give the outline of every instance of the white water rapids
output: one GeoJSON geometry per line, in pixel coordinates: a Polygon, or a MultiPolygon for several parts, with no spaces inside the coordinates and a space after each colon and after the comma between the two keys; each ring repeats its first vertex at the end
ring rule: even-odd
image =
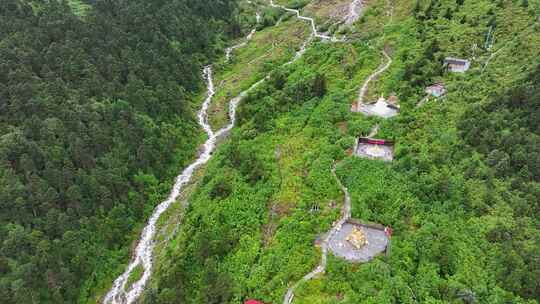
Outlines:
{"type": "MultiPolygon", "coordinates": [[[[124,273],[115,280],[113,286],[104,299],[104,304],[117,304],[124,303],[129,304],[134,303],[142,293],[144,288],[152,273],[152,256],[155,243],[154,237],[156,232],[156,224],[159,218],[179,196],[182,189],[190,180],[196,169],[208,162],[215,147],[217,139],[226,134],[234,127],[236,120],[236,109],[241,100],[246,97],[248,93],[266,80],[270,76],[267,76],[260,80],[231,100],[229,104],[229,117],[230,121],[228,125],[214,133],[208,122],[208,116],[207,112],[211,101],[215,93],[212,77],[212,68],[208,65],[204,70],[204,77],[207,82],[208,95],[198,113],[199,123],[207,134],[208,138],[204,145],[203,151],[195,162],[186,168],[176,179],[172,190],[168,198],[157,206],[149,220],[147,225],[143,230],[139,243],[136,248],[135,255],[124,273]],[[144,272],[141,278],[131,286],[131,290],[126,290],[126,286],[129,276],[138,265],[143,265],[144,272]]],[[[301,57],[305,50],[305,46],[298,51],[293,59],[285,64],[290,64],[301,57]]]]}
{"type": "Polygon", "coordinates": [[[345,19],[345,24],[350,26],[351,25],[358,20],[360,16],[363,9],[363,1],[365,0],[353,0],[349,6],[349,11],[345,19]]]}
{"type": "Polygon", "coordinates": [[[158,205],[155,209],[142,233],[133,258],[124,273],[116,279],[111,289],[104,299],[104,304],[133,303],[142,293],[145,285],[149,279],[152,273],[152,256],[155,243],[154,237],[156,232],[156,224],[159,218],[179,196],[183,188],[190,180],[196,169],[208,162],[216,146],[216,142],[218,138],[232,129],[235,123],[235,119],[236,109],[240,100],[247,94],[247,91],[242,93],[231,101],[229,107],[229,114],[230,120],[229,124],[217,132],[213,132],[208,122],[208,116],[207,111],[211,101],[215,93],[212,77],[212,70],[210,66],[204,67],[204,76],[207,82],[208,95],[198,113],[198,122],[208,136],[208,138],[204,144],[202,152],[197,159],[182,172],[176,179],[172,190],[167,199],[158,205]],[[135,268],[140,265],[143,267],[144,271],[140,279],[131,286],[129,290],[126,290],[126,285],[129,277],[135,268]]]}

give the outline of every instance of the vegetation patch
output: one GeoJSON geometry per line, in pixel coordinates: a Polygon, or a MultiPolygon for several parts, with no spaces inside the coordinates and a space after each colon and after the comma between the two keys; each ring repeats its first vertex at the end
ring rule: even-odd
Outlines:
{"type": "MultiPolygon", "coordinates": [[[[539,34],[519,40],[523,45],[512,58],[494,57],[509,64],[492,64],[482,73],[481,64],[490,50],[478,51],[471,69],[464,74],[446,73],[441,61],[451,53],[468,59],[475,56],[469,45],[483,41],[482,30],[488,29],[490,1],[462,2],[450,1],[420,1],[420,8],[409,2],[373,1],[362,20],[357,22],[354,37],[360,40],[350,44],[315,43],[298,62],[275,70],[266,82],[249,94],[239,107],[237,127],[209,164],[201,185],[193,195],[193,206],[186,215],[186,223],[174,241],[176,247],[166,255],[154,289],[148,292],[158,299],[172,299],[193,303],[211,301],[235,303],[253,297],[267,303],[281,303],[287,289],[319,263],[320,253],[313,243],[338,217],[342,193],[331,174],[333,161],[344,159],[337,173],[352,195],[352,217],[393,227],[389,259],[379,258],[356,266],[330,255],[326,274],[302,285],[296,290],[295,303],[384,303],[445,302],[536,303],[537,294],[534,279],[539,271],[533,262],[536,256],[530,248],[537,248],[536,233],[535,166],[521,157],[528,151],[535,153],[530,143],[536,141],[533,129],[524,127],[534,114],[536,72],[527,58],[539,58],[534,46],[539,34]],[[380,51],[387,45],[394,64],[372,84],[374,92],[389,94],[395,92],[402,106],[399,116],[386,120],[350,112],[350,106],[363,82],[381,63],[380,51]],[[395,162],[387,163],[345,155],[357,136],[366,136],[377,122],[381,126],[378,136],[395,142],[395,162]],[[443,81],[447,92],[444,99],[427,103],[420,109],[414,107],[424,95],[426,86],[443,81]],[[511,124],[523,131],[514,139],[511,124]],[[231,189],[224,195],[215,195],[215,189],[231,189]],[[440,29],[437,25],[449,23],[453,30],[440,29]],[[518,85],[509,78],[519,78],[524,87],[518,85]],[[502,76],[507,72],[516,71],[525,66],[524,71],[502,76]],[[177,285],[184,285],[186,292],[177,291],[177,285]],[[455,32],[464,37],[452,41],[455,32]],[[446,13],[447,6],[453,13],[451,18],[446,13]],[[508,232],[519,238],[505,238],[508,232]],[[510,87],[521,88],[505,92],[510,87]],[[467,15],[462,24],[461,14],[467,15]],[[523,152],[513,153],[515,147],[523,152]]],[[[505,2],[494,8],[501,36],[516,29],[508,17],[513,10],[521,18],[516,23],[533,26],[533,18],[521,4],[505,2]]]]}
{"type": "Polygon", "coordinates": [[[202,63],[214,55],[214,44],[229,25],[235,6],[233,1],[197,2],[196,8],[185,0],[159,1],[101,1],[88,12],[83,1],[35,1],[1,0],[0,5],[0,86],[0,215],[0,295],[3,303],[96,303],[128,262],[133,245],[152,210],[169,192],[172,179],[195,155],[200,136],[194,109],[200,105],[193,97],[203,85],[199,73],[202,63]]]}
{"type": "Polygon", "coordinates": [[[256,82],[261,79],[275,67],[285,63],[293,58],[295,53],[307,38],[309,34],[309,27],[303,22],[295,19],[291,19],[275,27],[271,27],[256,33],[251,41],[245,46],[234,51],[232,58],[230,63],[221,62],[217,65],[214,79],[214,83],[216,87],[216,93],[210,107],[210,122],[214,130],[221,128],[228,122],[228,105],[231,99],[235,97],[256,82]]]}
{"type": "MultiPolygon", "coordinates": [[[[4,303],[96,303],[123,270],[146,219],[169,192],[173,177],[191,160],[203,138],[194,114],[204,96],[200,67],[222,53],[223,37],[241,37],[257,26],[254,39],[234,52],[231,63],[220,60],[214,64],[217,93],[213,101],[211,119],[214,130],[226,123],[229,100],[268,75],[266,80],[246,95],[238,108],[237,123],[204,168],[198,171],[179,199],[159,220],[152,279],[145,289],[141,303],[240,303],[251,297],[266,303],[282,303],[285,292],[320,263],[321,249],[314,245],[341,215],[342,190],[330,170],[340,161],[336,174],[352,195],[352,217],[393,227],[388,257],[355,265],[329,254],[326,272],[296,288],[294,303],[539,303],[539,171],[540,29],[538,23],[539,1],[443,0],[394,1],[373,0],[342,43],[314,41],[301,59],[284,66],[309,35],[309,23],[264,7],[266,0],[238,5],[232,1],[104,1],[89,13],[77,1],[69,2],[4,0],[0,4],[0,116],[0,297],[4,303]],[[370,84],[368,96],[395,95],[401,103],[400,115],[386,120],[349,111],[363,82],[381,65],[383,48],[392,59],[392,65],[370,84]],[[352,156],[355,138],[367,136],[375,125],[380,126],[377,136],[394,142],[393,162],[376,161],[352,156]],[[427,86],[444,82],[445,96],[416,107],[427,86]],[[466,73],[450,73],[444,65],[445,57],[460,57],[472,62],[466,73]],[[255,11],[262,11],[263,21],[255,25],[255,11]]],[[[334,11],[318,2],[283,0],[278,3],[302,8],[323,19],[334,11]]],[[[129,285],[142,276],[140,267],[129,277],[129,285]]]]}
{"type": "Polygon", "coordinates": [[[74,14],[80,17],[85,17],[88,13],[92,8],[92,6],[86,3],[81,0],[68,0],[68,3],[74,14]]]}
{"type": "Polygon", "coordinates": [[[141,263],[138,265],[137,265],[131,273],[127,280],[126,285],[128,288],[130,287],[141,278],[144,272],[144,268],[141,263]]]}

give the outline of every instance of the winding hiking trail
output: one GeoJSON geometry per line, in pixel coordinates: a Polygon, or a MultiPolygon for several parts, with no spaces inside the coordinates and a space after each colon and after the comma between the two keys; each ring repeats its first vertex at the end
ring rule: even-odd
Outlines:
{"type": "MultiPolygon", "coordinates": [[[[339,163],[334,163],[331,170],[332,174],[336,180],[341,189],[344,194],[344,200],[340,218],[334,223],[332,227],[325,235],[320,245],[322,253],[320,263],[310,272],[305,275],[293,285],[288,288],[283,300],[283,304],[291,304],[294,298],[294,292],[298,286],[310,280],[326,271],[329,246],[329,240],[338,232],[339,232],[344,224],[351,219],[351,212],[352,206],[350,193],[340,180],[336,173],[336,168],[339,163]]],[[[315,37],[334,42],[339,41],[345,41],[330,36],[318,33],[316,27],[314,19],[300,15],[300,10],[292,9],[274,3],[274,0],[270,0],[270,5],[291,12],[295,13],[298,19],[309,21],[312,29],[312,33],[302,46],[293,59],[284,65],[290,64],[301,57],[309,44],[315,37]]],[[[359,93],[358,107],[362,104],[370,82],[389,68],[392,63],[392,59],[383,48],[381,52],[388,61],[380,67],[366,79],[359,93]]],[[[350,5],[350,9],[347,21],[351,20],[350,25],[359,18],[361,8],[357,8],[363,4],[363,0],[354,0],[350,5]]],[[[378,133],[379,127],[377,123],[373,128],[368,136],[373,137],[378,133]]],[[[393,6],[390,15],[393,16],[393,6]]],[[[260,81],[264,81],[267,77],[260,81]]]]}
{"type": "Polygon", "coordinates": [[[351,198],[348,189],[342,184],[335,171],[338,163],[335,163],[332,168],[331,172],[344,194],[344,200],[340,219],[334,223],[330,231],[326,233],[320,245],[322,253],[320,262],[314,270],[307,274],[292,286],[288,289],[283,300],[283,304],[291,304],[294,297],[294,290],[300,285],[312,279],[319,274],[324,273],[326,269],[329,243],[329,241],[334,234],[338,232],[341,228],[351,217],[351,198]]]}
{"type": "MultiPolygon", "coordinates": [[[[338,163],[334,163],[331,172],[344,194],[344,201],[340,219],[334,223],[330,231],[326,233],[321,243],[321,261],[314,270],[307,274],[292,286],[288,289],[283,300],[283,304],[292,304],[295,289],[300,285],[312,279],[319,274],[324,273],[326,269],[329,244],[329,241],[333,235],[340,231],[342,227],[347,221],[351,219],[351,199],[349,191],[342,183],[335,172],[338,163]]],[[[363,103],[363,99],[367,91],[369,83],[378,76],[390,67],[392,60],[385,50],[381,50],[385,58],[386,56],[387,62],[370,75],[364,83],[360,91],[358,105],[359,106],[363,103]]],[[[376,136],[379,130],[379,124],[376,124],[372,129],[368,137],[376,136]]],[[[351,13],[355,8],[356,5],[362,4],[362,1],[358,1],[354,0],[350,7],[351,13]]]]}
{"type": "MultiPolygon", "coordinates": [[[[344,200],[340,219],[335,222],[330,230],[325,235],[320,245],[322,253],[320,262],[314,270],[304,276],[296,283],[288,289],[283,300],[283,304],[291,304],[294,297],[294,290],[300,285],[312,279],[319,274],[324,273],[326,269],[329,244],[329,241],[335,233],[337,233],[345,223],[351,219],[352,213],[352,208],[351,197],[347,187],[345,187],[339,178],[336,173],[336,169],[339,162],[333,164],[331,172],[344,194],[344,200]]],[[[376,136],[379,130],[379,124],[376,124],[372,129],[368,137],[372,137],[376,136]]]]}
{"type": "Polygon", "coordinates": [[[314,19],[309,17],[306,17],[301,15],[299,10],[295,9],[288,8],[282,5],[276,4],[275,5],[274,0],[270,0],[270,5],[273,7],[282,9],[289,12],[295,13],[298,19],[304,20],[310,22],[311,27],[313,36],[324,40],[338,41],[337,37],[333,37],[319,33],[316,28],[316,24],[314,19]]]}
{"type": "Polygon", "coordinates": [[[362,86],[359,93],[357,104],[357,109],[360,109],[362,105],[369,86],[369,83],[389,68],[392,63],[392,61],[391,57],[387,54],[385,50],[380,51],[387,60],[387,62],[383,64],[373,73],[368,77],[362,86]]]}
{"type": "Polygon", "coordinates": [[[256,26],[250,32],[246,37],[244,41],[236,45],[229,47],[225,49],[225,62],[229,62],[231,58],[232,54],[233,51],[237,49],[245,46],[248,42],[252,40],[253,37],[257,30],[257,25],[260,23],[261,17],[260,13],[257,10],[256,15],[256,26]]]}
{"type": "Polygon", "coordinates": [[[380,128],[380,126],[378,123],[374,125],[368,136],[368,138],[372,138],[377,135],[380,128]]]}
{"type": "MultiPolygon", "coordinates": [[[[198,158],[177,177],[168,198],[156,207],[143,230],[132,258],[124,273],[115,280],[112,287],[103,300],[103,304],[132,304],[142,295],[145,286],[152,275],[153,255],[157,222],[162,214],[177,200],[184,187],[188,184],[196,170],[209,161],[217,145],[218,138],[227,134],[234,127],[236,120],[236,110],[241,100],[246,97],[248,93],[269,78],[269,74],[238,95],[229,102],[229,124],[216,132],[211,129],[208,120],[208,109],[215,92],[212,76],[213,71],[211,66],[206,66],[202,72],[207,83],[207,95],[198,114],[198,122],[208,137],[198,158]],[[130,276],[139,265],[144,269],[141,278],[130,286],[126,286],[130,276]]],[[[328,40],[330,37],[318,35],[315,26],[313,19],[300,16],[298,12],[298,18],[311,21],[312,25],[312,33],[292,59],[283,65],[289,65],[302,57],[313,37],[319,37],[328,40]]],[[[255,33],[253,29],[247,38],[248,42],[255,33]]],[[[270,0],[271,4],[275,7],[282,7],[276,5],[270,0]]],[[[323,261],[326,266],[326,254],[323,261]]]]}

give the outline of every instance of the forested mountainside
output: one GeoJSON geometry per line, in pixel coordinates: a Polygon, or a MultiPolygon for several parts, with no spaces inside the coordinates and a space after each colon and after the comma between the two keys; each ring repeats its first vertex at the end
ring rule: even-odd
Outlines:
{"type": "Polygon", "coordinates": [[[540,300],[540,284],[537,279],[540,275],[540,261],[538,252],[540,241],[538,234],[540,210],[540,64],[537,59],[530,74],[517,81],[502,95],[493,97],[488,103],[475,106],[466,112],[458,124],[459,131],[465,143],[466,151],[474,155],[474,151],[480,153],[483,162],[476,165],[471,161],[463,175],[470,181],[484,180],[488,190],[485,201],[473,199],[467,207],[472,212],[481,214],[490,208],[490,203],[503,199],[506,203],[507,212],[511,212],[512,216],[500,216],[510,221],[498,220],[485,236],[497,247],[496,256],[498,261],[499,279],[504,287],[527,298],[540,300]]]}
{"type": "Polygon", "coordinates": [[[235,88],[247,88],[265,75],[271,75],[244,98],[239,107],[237,127],[219,149],[183,199],[191,203],[187,209],[165,216],[155,256],[153,276],[143,295],[141,303],[240,303],[253,298],[265,303],[371,303],[537,303],[540,299],[540,186],[539,182],[540,60],[540,1],[440,0],[398,1],[377,0],[365,1],[362,16],[348,28],[336,21],[352,1],[280,1],[273,2],[300,9],[302,14],[315,18],[317,28],[335,39],[313,39],[303,57],[288,66],[268,57],[276,42],[291,39],[284,31],[299,26],[294,15],[269,7],[267,1],[254,1],[267,27],[259,31],[242,48],[236,49],[232,61],[216,62],[217,93],[214,102],[220,103],[220,92],[231,92],[227,79],[235,79],[235,88]],[[337,176],[352,195],[352,217],[393,227],[389,254],[360,265],[329,254],[326,269],[321,272],[321,241],[340,216],[344,197],[331,171],[335,165],[337,176]],[[390,57],[390,66],[369,84],[365,99],[376,100],[381,95],[399,97],[400,114],[389,120],[350,112],[366,79],[387,62],[390,57]],[[378,129],[376,137],[394,141],[395,156],[391,163],[351,155],[357,136],[366,136],[378,129]],[[472,66],[464,73],[452,73],[444,63],[446,56],[468,59],[472,66]],[[425,98],[427,85],[441,84],[447,92],[442,98],[425,98]],[[255,61],[267,70],[250,71],[255,61]],[[312,270],[317,274],[302,281],[312,270]],[[289,287],[295,296],[287,297],[289,287]]]}
{"type": "Polygon", "coordinates": [[[201,138],[194,115],[200,101],[194,97],[202,86],[201,66],[214,56],[225,31],[230,31],[230,20],[235,7],[234,1],[166,0],[109,0],[79,1],[1,0],[0,8],[0,303],[69,303],[84,302],[109,284],[129,255],[129,248],[155,204],[166,194],[174,175],[193,158],[201,138]],[[84,11],[75,10],[84,4],[84,11]]]}
{"type": "Polygon", "coordinates": [[[252,298],[267,304],[378,303],[539,304],[540,296],[540,0],[100,0],[0,0],[0,298],[2,303],[101,303],[105,304],[242,303],[252,298]],[[385,227],[384,233],[390,241],[384,252],[360,264],[335,255],[327,240],[351,217],[357,221],[385,227]],[[391,145],[391,161],[359,157],[360,138],[391,145]],[[360,112],[382,96],[397,114],[387,119],[360,112]],[[150,220],[170,192],[176,201],[150,220]],[[189,178],[180,188],[172,179],[185,169],[189,178]],[[462,62],[468,63],[463,73],[452,73],[462,62]],[[145,246],[145,262],[137,253],[140,245],[145,246]],[[425,89],[438,87],[437,95],[425,89]]]}

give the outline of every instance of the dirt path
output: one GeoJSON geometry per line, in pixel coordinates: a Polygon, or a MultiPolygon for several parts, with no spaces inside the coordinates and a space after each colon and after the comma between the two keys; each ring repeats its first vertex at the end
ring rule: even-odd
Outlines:
{"type": "Polygon", "coordinates": [[[237,49],[245,46],[253,37],[256,32],[256,28],[259,23],[260,23],[261,17],[260,13],[256,11],[256,25],[245,38],[246,39],[245,41],[233,46],[229,47],[225,49],[225,61],[228,62],[230,61],[232,54],[233,51],[237,49]]]}
{"type": "Polygon", "coordinates": [[[385,50],[382,50],[381,52],[385,58],[386,58],[387,62],[382,64],[381,65],[376,71],[369,76],[363,84],[361,88],[359,93],[357,105],[357,109],[360,109],[363,104],[364,98],[367,92],[369,85],[369,83],[389,68],[392,63],[392,60],[385,50]]]}
{"type": "Polygon", "coordinates": [[[312,35],[317,38],[319,38],[325,40],[337,41],[340,39],[326,35],[322,34],[317,31],[315,20],[313,18],[307,17],[301,15],[299,10],[295,9],[288,8],[282,5],[276,4],[275,5],[274,0],[270,0],[270,4],[271,6],[276,8],[280,8],[286,11],[296,14],[297,18],[303,20],[310,22],[311,27],[312,31],[312,35]]]}
{"type": "Polygon", "coordinates": [[[314,270],[302,277],[299,281],[289,288],[283,300],[283,304],[288,304],[292,303],[294,296],[294,292],[297,287],[302,284],[325,272],[327,264],[327,258],[330,238],[341,229],[341,228],[351,217],[351,208],[352,210],[351,198],[348,189],[343,185],[335,172],[336,168],[339,163],[335,163],[332,168],[331,172],[344,194],[344,200],[340,219],[334,223],[332,227],[325,235],[321,243],[321,260],[314,270]]]}

